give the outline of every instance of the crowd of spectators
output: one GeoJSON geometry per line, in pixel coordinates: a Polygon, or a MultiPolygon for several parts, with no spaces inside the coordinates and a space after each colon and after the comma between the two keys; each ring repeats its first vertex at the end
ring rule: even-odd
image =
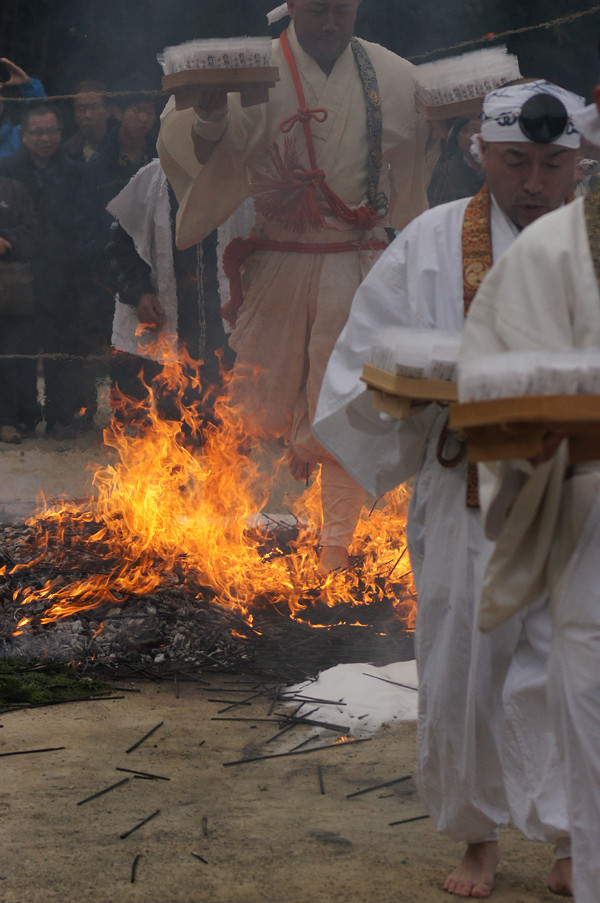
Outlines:
{"type": "MultiPolygon", "coordinates": [[[[133,308],[153,290],[147,268],[132,242],[127,246],[122,234],[110,232],[114,221],[105,208],[139,171],[155,159],[160,100],[147,82],[133,74],[122,84],[108,85],[96,80],[81,81],[71,89],[69,102],[47,98],[43,85],[9,59],[0,59],[0,399],[0,442],[18,443],[35,433],[58,439],[71,439],[94,427],[100,378],[133,397],[141,395],[138,374],[143,360],[110,349],[116,293],[133,308]],[[9,303],[4,287],[11,261],[30,267],[33,304],[16,311],[9,303]],[[132,272],[141,274],[130,287],[132,272]]],[[[215,235],[203,249],[186,252],[191,263],[186,269],[187,302],[181,313],[180,339],[191,334],[191,351],[199,358],[206,354],[193,335],[194,324],[187,324],[189,308],[198,310],[198,292],[212,325],[208,342],[210,353],[225,344],[216,274],[215,235]],[[196,279],[197,253],[205,253],[204,278],[196,279]]],[[[144,300],[137,316],[144,323],[144,300]]],[[[159,331],[161,322],[145,323],[159,331]]]]}
{"type": "MultiPolygon", "coordinates": [[[[136,174],[156,160],[155,149],[161,100],[148,83],[134,74],[110,87],[100,81],[85,79],[72,87],[69,102],[47,98],[42,84],[9,59],[0,59],[0,442],[16,443],[35,433],[58,439],[74,438],[97,423],[98,381],[110,382],[113,401],[122,392],[137,400],[145,395],[144,385],[160,368],[148,359],[110,348],[116,297],[136,311],[137,321],[158,333],[164,325],[150,261],[142,259],[131,236],[126,234],[106,209],[136,174]],[[3,302],[3,274],[13,262],[30,268],[34,304],[17,313],[3,302]]],[[[173,244],[172,255],[178,294],[179,338],[196,358],[204,360],[204,374],[211,383],[219,381],[217,359],[232,361],[220,317],[215,233],[199,245],[180,253],[173,244]],[[198,329],[207,336],[198,344],[198,329]]],[[[452,123],[428,192],[431,206],[477,193],[484,177],[479,161],[471,154],[473,137],[480,129],[479,117],[457,119],[452,123]]],[[[581,159],[575,192],[586,193],[598,177],[598,160],[581,159]]],[[[176,202],[169,188],[170,219],[173,224],[176,202]]]]}

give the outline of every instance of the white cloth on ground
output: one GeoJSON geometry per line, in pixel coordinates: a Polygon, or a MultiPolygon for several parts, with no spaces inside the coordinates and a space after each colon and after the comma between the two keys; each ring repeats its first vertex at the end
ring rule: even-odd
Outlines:
{"type": "MultiPolygon", "coordinates": [[[[356,294],[347,323],[330,358],[313,427],[318,439],[372,494],[381,494],[416,473],[406,536],[419,597],[415,642],[419,679],[418,769],[420,793],[439,830],[460,841],[475,842],[494,838],[496,826],[508,820],[502,771],[511,775],[507,788],[513,820],[530,836],[555,841],[566,835],[565,807],[547,728],[544,660],[548,650],[547,611],[540,603],[529,615],[542,625],[530,631],[536,642],[528,643],[528,617],[515,618],[491,635],[483,635],[476,627],[476,608],[483,572],[492,547],[483,535],[479,511],[465,507],[467,461],[452,469],[441,468],[436,457],[437,440],[448,413],[437,405],[429,405],[405,422],[382,417],[374,410],[371,397],[360,380],[363,364],[369,357],[371,335],[378,330],[400,326],[459,330],[463,327],[462,221],[469,198],[431,209],[408,226],[373,267],[356,294]],[[506,675],[506,702],[514,726],[503,748],[503,687],[506,675]],[[535,730],[530,732],[527,719],[536,711],[535,730]]],[[[513,241],[517,231],[493,201],[491,213],[492,251],[496,260],[513,241]]]]}
{"type": "MultiPolygon", "coordinates": [[[[514,550],[512,566],[526,574],[528,557],[545,561],[553,618],[553,639],[549,662],[549,702],[566,770],[573,857],[574,893],[576,903],[597,903],[600,874],[600,610],[598,571],[598,545],[600,541],[600,469],[597,461],[576,466],[559,487],[560,502],[552,536],[536,546],[535,538],[514,550]]],[[[488,275],[474,301],[464,330],[462,354],[465,358],[482,357],[504,350],[557,349],[600,346],[600,294],[592,260],[582,198],[542,219],[530,226],[488,275]]],[[[483,522],[498,535],[497,547],[504,545],[510,516],[500,525],[498,512],[510,512],[529,483],[548,477],[539,467],[523,480],[523,462],[511,461],[480,467],[481,476],[487,482],[483,522]],[[520,479],[510,479],[516,470],[520,479]]],[[[503,611],[502,587],[499,579],[485,583],[489,609],[503,611]]]]}

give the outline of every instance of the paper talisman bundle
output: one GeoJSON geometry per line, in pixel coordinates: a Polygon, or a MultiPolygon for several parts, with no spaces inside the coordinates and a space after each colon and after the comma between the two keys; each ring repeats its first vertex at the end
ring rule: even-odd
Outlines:
{"type": "Polygon", "coordinates": [[[450,406],[450,427],[462,433],[467,438],[469,461],[487,461],[514,458],[534,458],[542,452],[545,434],[556,431],[569,438],[569,456],[573,463],[600,459],[600,348],[590,348],[559,352],[508,352],[461,363],[458,372],[459,403],[450,406]]]}
{"type": "Polygon", "coordinates": [[[267,102],[269,98],[269,89],[275,86],[280,77],[278,67],[271,65],[271,37],[237,37],[236,38],[196,40],[165,48],[157,58],[164,72],[162,83],[163,91],[174,94],[177,109],[184,109],[195,105],[201,91],[212,88],[239,93],[244,107],[267,102]]]}
{"type": "Polygon", "coordinates": [[[483,99],[488,92],[522,79],[516,55],[507,53],[506,47],[502,45],[475,51],[419,65],[416,70],[416,106],[425,118],[432,120],[446,120],[458,117],[475,117],[481,112],[483,99]]]}
{"type": "Polygon", "coordinates": [[[447,331],[410,328],[397,328],[378,331],[373,335],[369,362],[364,364],[361,378],[373,392],[373,403],[376,410],[399,419],[404,419],[409,416],[411,404],[433,402],[447,403],[457,399],[456,370],[461,333],[447,331]]]}

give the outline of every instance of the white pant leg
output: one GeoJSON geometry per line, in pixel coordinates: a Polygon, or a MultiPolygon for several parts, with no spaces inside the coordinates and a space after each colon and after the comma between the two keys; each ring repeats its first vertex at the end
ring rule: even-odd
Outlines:
{"type": "Polygon", "coordinates": [[[321,466],[321,492],[323,523],[321,541],[321,546],[336,546],[348,549],[351,544],[361,511],[366,492],[341,466],[337,461],[328,456],[323,459],[321,466]]]}
{"type": "Polygon", "coordinates": [[[565,767],[557,747],[548,700],[548,664],[553,628],[548,599],[545,595],[515,616],[520,625],[519,641],[510,663],[504,686],[503,698],[505,717],[502,756],[506,792],[513,824],[530,839],[554,843],[557,847],[556,854],[562,858],[570,853],[570,836],[567,811],[565,767]]]}
{"type": "Polygon", "coordinates": [[[427,486],[432,510],[427,517],[423,560],[419,570],[415,648],[419,678],[418,754],[417,778],[420,796],[439,831],[458,841],[473,843],[495,838],[498,826],[509,820],[504,790],[500,755],[503,715],[501,694],[505,674],[518,638],[519,625],[513,620],[490,634],[482,634],[476,626],[476,605],[483,572],[492,545],[483,538],[479,511],[465,508],[465,476],[460,467],[443,474],[443,486],[427,486]]]}
{"type": "Polygon", "coordinates": [[[576,903],[598,903],[600,896],[600,583],[599,579],[600,529],[600,499],[597,499],[587,520],[561,582],[552,595],[554,634],[549,663],[549,696],[558,739],[564,756],[567,776],[567,792],[572,838],[574,894],[576,903]]]}

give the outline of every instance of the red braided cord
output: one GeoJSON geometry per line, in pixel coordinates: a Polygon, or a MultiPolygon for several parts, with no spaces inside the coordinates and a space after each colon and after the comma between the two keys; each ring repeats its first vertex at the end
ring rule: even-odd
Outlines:
{"type": "Polygon", "coordinates": [[[237,236],[226,248],[223,255],[223,268],[230,285],[230,300],[221,309],[222,317],[234,328],[238,312],[243,302],[243,297],[241,277],[241,268],[250,255],[256,250],[264,250],[313,254],[328,253],[356,252],[364,250],[386,250],[387,243],[378,239],[372,239],[364,241],[358,240],[343,242],[319,243],[285,242],[266,239],[253,238],[243,239],[237,236]]]}
{"type": "Polygon", "coordinates": [[[367,230],[374,227],[377,221],[377,213],[370,208],[364,205],[354,210],[348,207],[343,201],[328,185],[324,176],[318,166],[310,122],[311,118],[322,123],[327,117],[327,111],[320,108],[312,109],[307,107],[302,85],[296,64],[287,38],[287,34],[284,30],[280,36],[280,41],[284,55],[288,64],[296,92],[299,105],[297,113],[282,122],[279,129],[283,132],[288,132],[298,121],[302,125],[312,171],[315,177],[318,176],[319,186],[330,208],[335,215],[344,221],[356,225],[360,228],[367,230]]]}

